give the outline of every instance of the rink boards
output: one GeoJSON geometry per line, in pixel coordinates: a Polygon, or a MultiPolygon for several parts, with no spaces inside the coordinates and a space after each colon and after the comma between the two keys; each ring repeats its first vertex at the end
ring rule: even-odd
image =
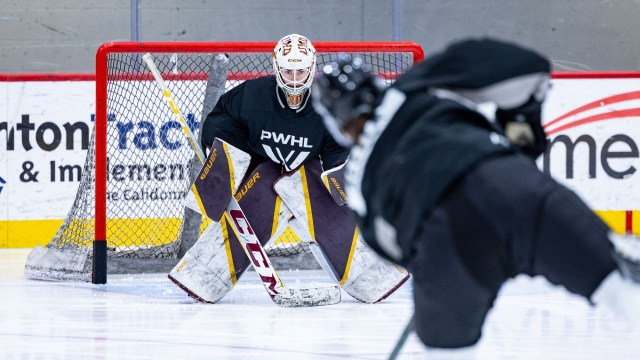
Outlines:
{"type": "MultiPolygon", "coordinates": [[[[70,208],[76,195],[79,179],[78,169],[84,165],[86,153],[83,136],[75,136],[72,144],[67,143],[65,130],[82,123],[92,128],[95,109],[95,83],[90,79],[82,81],[41,81],[33,77],[24,80],[0,82],[0,102],[4,111],[0,115],[0,247],[31,247],[37,244],[46,244],[56,232],[70,208]]],[[[640,73],[592,73],[570,74],[556,74],[544,110],[543,116],[551,145],[548,151],[537,161],[540,168],[579,193],[617,232],[631,230],[640,234],[637,208],[640,209],[640,193],[632,191],[638,184],[637,168],[640,164],[638,146],[640,139],[640,90],[640,73]]],[[[170,201],[171,194],[161,194],[165,186],[151,178],[146,193],[119,194],[117,201],[146,201],[159,204],[163,201],[170,201]]],[[[176,219],[151,219],[146,213],[138,216],[108,220],[134,227],[141,222],[158,222],[158,228],[176,219]]],[[[167,232],[166,237],[169,242],[175,235],[167,232]]],[[[86,219],[87,226],[91,227],[94,219],[86,219]]],[[[160,132],[154,133],[161,145],[160,132]]],[[[167,151],[185,151],[186,143],[180,149],[167,151]]],[[[168,143],[176,142],[175,133],[168,143]]]]}

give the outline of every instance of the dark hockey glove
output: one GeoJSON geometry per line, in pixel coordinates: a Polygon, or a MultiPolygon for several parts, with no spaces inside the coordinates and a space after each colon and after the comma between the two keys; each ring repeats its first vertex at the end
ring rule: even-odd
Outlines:
{"type": "Polygon", "coordinates": [[[499,108],[496,112],[496,120],[503,128],[505,135],[512,143],[520,148],[527,155],[535,159],[545,151],[547,144],[545,131],[541,123],[541,118],[542,102],[538,101],[532,97],[529,101],[523,105],[516,108],[507,110],[499,108]]]}

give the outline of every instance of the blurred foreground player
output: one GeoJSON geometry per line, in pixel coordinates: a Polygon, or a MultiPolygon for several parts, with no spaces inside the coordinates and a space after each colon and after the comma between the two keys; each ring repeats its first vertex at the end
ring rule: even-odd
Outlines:
{"type": "Polygon", "coordinates": [[[571,191],[538,170],[534,159],[544,151],[546,144],[545,134],[540,121],[542,104],[549,85],[550,64],[544,57],[513,44],[485,39],[455,42],[442,53],[419,64],[386,89],[361,59],[347,57],[325,68],[315,83],[313,104],[338,142],[352,149],[345,176],[350,207],[355,211],[365,240],[381,255],[408,268],[413,275],[416,331],[432,356],[473,358],[475,345],[481,337],[481,328],[501,286],[518,274],[539,275],[598,305],[602,304],[636,324],[640,323],[640,246],[636,237],[616,235],[571,191]]]}
{"type": "MultiPolygon", "coordinates": [[[[410,277],[407,271],[379,257],[360,240],[355,220],[350,216],[350,210],[337,204],[321,180],[321,172],[343,165],[349,151],[335,142],[324,127],[322,120],[309,103],[310,89],[316,68],[316,52],[311,42],[305,36],[290,34],[279,40],[273,51],[273,69],[275,74],[246,81],[222,95],[204,123],[202,133],[202,146],[209,150],[209,156],[195,184],[200,187],[199,202],[209,201],[207,206],[224,211],[232,195],[237,200],[262,245],[276,238],[290,225],[301,238],[310,239],[316,257],[326,271],[353,297],[367,303],[379,302],[393,292],[410,277]],[[208,181],[219,184],[220,176],[227,185],[216,189],[208,181]]],[[[169,274],[169,278],[191,296],[203,302],[215,303],[231,290],[250,263],[229,224],[223,219],[213,218],[214,222],[203,233],[200,238],[169,274]]]]}

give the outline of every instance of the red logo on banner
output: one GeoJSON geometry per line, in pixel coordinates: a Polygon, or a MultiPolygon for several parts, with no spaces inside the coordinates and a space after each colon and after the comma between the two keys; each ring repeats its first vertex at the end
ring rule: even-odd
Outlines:
{"type": "Polygon", "coordinates": [[[601,99],[592,102],[577,108],[545,124],[544,126],[547,136],[572,128],[582,125],[598,121],[616,119],[626,117],[635,117],[640,116],[640,108],[633,108],[618,110],[609,110],[605,106],[632,100],[640,100],[640,91],[635,91],[611,96],[601,99]],[[559,123],[567,118],[600,107],[607,112],[605,112],[576,119],[561,125],[559,123]]]}

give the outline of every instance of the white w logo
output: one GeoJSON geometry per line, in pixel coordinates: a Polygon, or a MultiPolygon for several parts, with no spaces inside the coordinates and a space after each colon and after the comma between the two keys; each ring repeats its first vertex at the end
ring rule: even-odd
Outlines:
{"type": "Polygon", "coordinates": [[[305,151],[297,152],[296,150],[292,150],[285,156],[282,152],[280,148],[276,147],[272,148],[270,145],[262,144],[265,151],[272,161],[279,163],[283,165],[288,172],[300,166],[308,156],[309,152],[305,151]],[[298,153],[297,156],[294,154],[298,153]]]}

